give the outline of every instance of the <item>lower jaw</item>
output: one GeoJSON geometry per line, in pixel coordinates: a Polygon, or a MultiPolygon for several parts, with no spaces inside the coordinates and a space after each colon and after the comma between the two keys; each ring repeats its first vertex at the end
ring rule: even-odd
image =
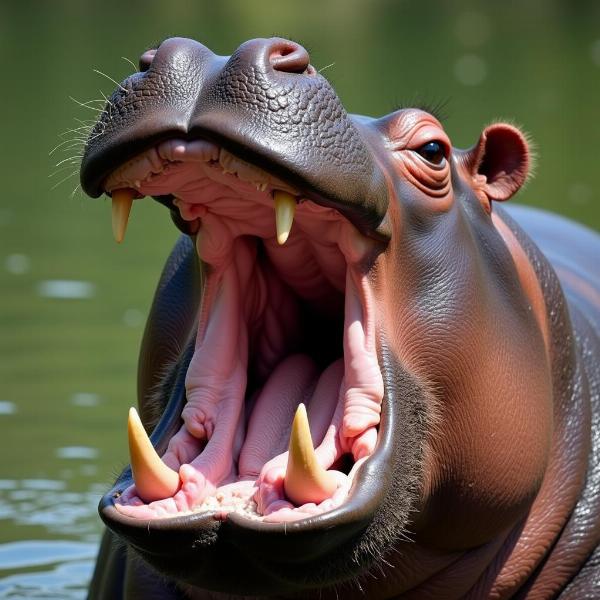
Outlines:
{"type": "MultiPolygon", "coordinates": [[[[424,395],[417,382],[391,357],[383,345],[380,360],[388,387],[383,399],[378,439],[375,451],[358,472],[348,499],[338,508],[315,518],[291,523],[264,523],[233,512],[222,522],[211,512],[163,519],[145,520],[127,517],[115,510],[115,498],[132,482],[130,470],[125,471],[100,504],[100,513],[106,525],[135,549],[142,558],[164,576],[173,578],[189,590],[190,598],[199,588],[232,594],[248,595],[298,593],[327,586],[356,577],[377,564],[378,555],[384,558],[394,541],[403,537],[417,495],[423,440],[421,429],[427,417],[424,395]]],[[[183,354],[180,364],[175,366],[169,379],[172,383],[165,410],[153,433],[153,440],[160,453],[179,426],[181,411],[185,403],[185,372],[193,351],[191,345],[183,354]]],[[[351,583],[343,589],[361,589],[351,583]]],[[[386,562],[379,565],[386,570],[386,562]]]]}

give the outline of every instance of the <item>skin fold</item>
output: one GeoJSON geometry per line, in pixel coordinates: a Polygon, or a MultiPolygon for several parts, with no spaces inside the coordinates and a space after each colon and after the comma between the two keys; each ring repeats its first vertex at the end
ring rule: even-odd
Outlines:
{"type": "MultiPolygon", "coordinates": [[[[228,422],[231,440],[217,454],[235,485],[237,472],[258,483],[258,506],[285,507],[271,519],[251,520],[233,512],[181,512],[159,519],[127,468],[99,503],[106,527],[89,598],[536,598],[600,597],[600,273],[600,236],[579,225],[539,210],[500,205],[522,188],[532,167],[526,136],[514,126],[498,123],[487,126],[470,150],[455,149],[437,117],[419,108],[405,108],[377,119],[347,114],[330,84],[314,70],[304,47],[280,38],[250,40],[224,58],[194,40],[171,38],[141,56],[139,71],[122,82],[89,137],[81,167],[82,188],[93,198],[106,193],[130,203],[150,195],[166,206],[182,234],[165,265],[144,333],[138,371],[138,402],[141,419],[159,456],[164,455],[175,483],[153,498],[161,508],[191,498],[184,475],[191,472],[194,485],[220,461],[212,453],[232,401],[199,422],[194,398],[203,391],[193,378],[201,369],[203,326],[225,322],[238,338],[230,364],[250,365],[228,378],[242,389],[242,408],[261,417],[228,422]],[[281,429],[291,431],[295,405],[310,398],[318,377],[327,397],[339,388],[322,420],[314,457],[304,442],[292,442],[320,466],[309,504],[300,477],[286,487],[287,442],[274,441],[281,429]],[[286,333],[300,336],[312,350],[270,364],[262,348],[279,347],[250,326],[265,314],[286,333]],[[261,440],[273,446],[272,463],[244,450],[244,439],[261,440]],[[262,313],[247,299],[264,288],[271,290],[262,313]],[[187,460],[180,460],[178,441],[184,438],[196,445],[187,460]],[[302,274],[314,262],[319,283],[311,288],[302,274]],[[329,338],[339,334],[345,349],[331,355],[329,338]],[[270,204],[280,197],[288,214],[276,218],[270,204]],[[288,391],[294,379],[305,380],[300,391],[288,391]],[[211,306],[232,312],[227,322],[211,306]],[[267,436],[269,417],[278,424],[267,436]]],[[[115,236],[123,239],[127,217],[113,212],[115,236]]],[[[312,429],[319,413],[317,400],[307,408],[312,429]]],[[[208,331],[215,345],[226,335],[208,331]]]]}

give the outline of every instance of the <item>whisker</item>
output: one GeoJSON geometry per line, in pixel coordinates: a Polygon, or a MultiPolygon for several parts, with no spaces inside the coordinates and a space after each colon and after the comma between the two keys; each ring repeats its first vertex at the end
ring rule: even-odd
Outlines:
{"type": "Polygon", "coordinates": [[[69,175],[64,178],[58,182],[53,186],[52,186],[51,190],[53,190],[57,188],[60,185],[75,175],[77,175],[79,173],[79,169],[77,169],[74,171],[69,175]]]}
{"type": "Polygon", "coordinates": [[[320,69],[318,69],[319,74],[320,73],[329,68],[334,66],[337,63],[333,62],[325,66],[320,69]]]}
{"type": "MultiPolygon", "coordinates": [[[[83,132],[72,132],[70,137],[69,138],[64,140],[66,143],[79,141],[80,142],[84,141],[88,138],[87,137],[83,132]]],[[[70,132],[64,132],[60,134],[59,133],[59,137],[64,137],[70,132]]]]}
{"type": "MultiPolygon", "coordinates": [[[[50,156],[60,148],[65,145],[68,144],[74,143],[75,140],[71,139],[69,140],[65,140],[60,143],[51,150],[49,151],[48,155],[50,156]]],[[[79,141],[76,143],[80,143],[79,141]]]]}
{"type": "Polygon", "coordinates": [[[69,133],[73,133],[80,134],[83,132],[89,132],[89,131],[92,127],[89,125],[81,125],[80,127],[68,129],[58,135],[62,137],[63,137],[69,133]]]}
{"type": "Polygon", "coordinates": [[[104,94],[105,93],[100,92],[102,95],[106,100],[108,111],[109,119],[112,119],[111,109],[115,107],[114,106],[108,99],[104,94]]]}
{"type": "Polygon", "coordinates": [[[72,165],[69,164],[64,166],[59,169],[56,170],[47,176],[49,179],[54,177],[58,174],[63,172],[68,169],[72,168],[72,165]]]}
{"type": "Polygon", "coordinates": [[[83,130],[79,131],[74,129],[72,130],[67,130],[58,134],[58,138],[65,138],[68,136],[70,138],[62,140],[66,142],[70,141],[83,140],[87,138],[87,130],[83,130]]]}
{"type": "Polygon", "coordinates": [[[93,125],[97,122],[93,119],[89,119],[83,120],[78,118],[74,118],[75,121],[79,123],[83,126],[93,127],[93,125]]]}
{"type": "Polygon", "coordinates": [[[139,68],[133,61],[132,61],[128,58],[124,56],[122,56],[121,59],[131,64],[135,70],[137,73],[139,68]]]}
{"type": "Polygon", "coordinates": [[[104,127],[102,130],[94,134],[95,135],[90,135],[88,136],[83,140],[84,144],[101,136],[104,132],[104,127]]]}
{"type": "Polygon", "coordinates": [[[102,91],[100,91],[101,94],[104,99],[108,105],[114,108],[114,104],[111,102],[110,101],[102,91]]]}
{"type": "Polygon", "coordinates": [[[85,146],[85,142],[83,141],[74,141],[68,146],[63,147],[65,148],[61,148],[61,152],[68,152],[75,149],[78,150],[83,150],[85,146]]]}
{"type": "Polygon", "coordinates": [[[71,150],[83,151],[83,150],[85,146],[85,141],[83,140],[73,140],[71,144],[60,149],[62,153],[73,151],[71,150]]]}
{"type": "Polygon", "coordinates": [[[105,127],[103,127],[101,131],[99,131],[95,134],[91,136],[88,136],[87,140],[86,138],[86,142],[89,141],[96,139],[96,138],[101,136],[105,133],[104,132],[105,127]]]}
{"type": "Polygon", "coordinates": [[[103,104],[103,99],[101,98],[95,98],[82,102],[85,105],[90,105],[94,103],[103,104]]]}
{"type": "MultiPolygon", "coordinates": [[[[82,132],[78,132],[70,135],[72,136],[68,138],[63,140],[63,143],[75,142],[77,141],[81,142],[86,140],[88,136],[86,135],[82,132]]],[[[60,137],[65,137],[61,135],[60,137]]]]}
{"type": "Polygon", "coordinates": [[[78,183],[71,193],[70,196],[72,198],[74,198],[77,192],[80,188],[81,185],[82,184],[78,183]]]}
{"type": "Polygon", "coordinates": [[[69,96],[70,99],[77,104],[84,108],[95,111],[101,113],[103,112],[103,109],[101,109],[94,107],[90,106],[86,103],[79,101],[71,96],[69,96]]]}
{"type": "Polygon", "coordinates": [[[77,154],[79,155],[74,155],[64,159],[60,161],[53,166],[58,167],[67,162],[72,162],[75,160],[73,159],[78,159],[77,162],[83,157],[83,154],[77,154]]]}
{"type": "Polygon", "coordinates": [[[128,90],[125,88],[118,82],[114,79],[103,72],[97,69],[93,69],[93,71],[102,76],[103,76],[115,84],[123,91],[128,94],[128,90]]]}

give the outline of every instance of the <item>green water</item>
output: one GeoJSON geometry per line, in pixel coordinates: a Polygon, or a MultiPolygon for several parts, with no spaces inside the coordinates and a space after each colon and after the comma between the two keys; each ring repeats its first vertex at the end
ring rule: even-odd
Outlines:
{"type": "Polygon", "coordinates": [[[247,38],[277,34],[294,38],[309,48],[313,64],[331,80],[349,111],[378,116],[416,98],[445,102],[446,128],[457,147],[474,144],[483,125],[501,116],[522,125],[534,140],[538,156],[536,176],[517,200],[552,209],[600,230],[600,186],[597,181],[600,141],[600,2],[575,2],[429,3],[337,0],[330,2],[179,2],[175,3],[3,2],[0,6],[0,44],[2,71],[2,196],[0,212],[0,597],[82,598],[91,570],[100,528],[95,509],[99,496],[126,460],[125,418],[128,406],[134,402],[137,350],[156,279],[176,233],[165,210],[149,201],[135,206],[125,244],[118,247],[111,240],[109,206],[105,200],[90,201],[76,190],[77,176],[71,167],[50,178],[54,164],[78,152],[47,154],[64,139],[58,135],[95,115],[68,98],[86,101],[109,93],[114,85],[93,70],[97,69],[118,80],[129,74],[132,61],[149,45],[171,35],[195,37],[219,53],[228,54],[247,38]]]}

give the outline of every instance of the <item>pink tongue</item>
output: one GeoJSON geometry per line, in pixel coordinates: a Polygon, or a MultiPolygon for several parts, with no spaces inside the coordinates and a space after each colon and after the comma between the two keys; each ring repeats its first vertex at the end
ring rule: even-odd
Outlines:
{"type": "Polygon", "coordinates": [[[314,445],[320,443],[330,422],[338,400],[343,371],[341,360],[335,362],[320,374],[313,360],[307,355],[297,354],[288,357],[279,364],[263,388],[252,411],[246,438],[239,457],[239,478],[257,477],[268,461],[285,453],[288,447],[291,424],[298,404],[302,402],[309,406],[309,417],[314,445]]]}

